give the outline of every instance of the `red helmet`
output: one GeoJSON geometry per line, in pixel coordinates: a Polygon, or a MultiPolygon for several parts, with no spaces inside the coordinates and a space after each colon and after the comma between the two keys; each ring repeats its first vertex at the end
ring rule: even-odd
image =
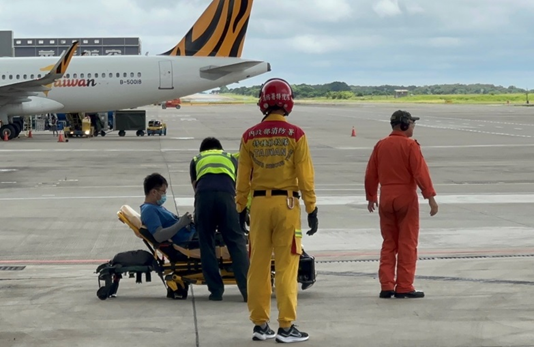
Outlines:
{"type": "Polygon", "coordinates": [[[293,106],[293,101],[294,95],[291,86],[285,80],[278,78],[273,78],[266,81],[262,86],[259,95],[258,105],[262,113],[265,114],[270,111],[272,107],[277,106],[283,109],[286,115],[291,113],[293,106]]]}

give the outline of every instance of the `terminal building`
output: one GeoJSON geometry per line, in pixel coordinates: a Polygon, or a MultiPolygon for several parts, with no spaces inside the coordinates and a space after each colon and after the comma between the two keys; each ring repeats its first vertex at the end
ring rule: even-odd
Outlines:
{"type": "Polygon", "coordinates": [[[21,57],[33,57],[60,56],[63,52],[69,48],[73,41],[78,40],[79,44],[76,55],[141,55],[141,43],[139,37],[69,37],[43,38],[45,37],[23,38],[15,38],[12,31],[0,31],[0,56],[21,57]]]}

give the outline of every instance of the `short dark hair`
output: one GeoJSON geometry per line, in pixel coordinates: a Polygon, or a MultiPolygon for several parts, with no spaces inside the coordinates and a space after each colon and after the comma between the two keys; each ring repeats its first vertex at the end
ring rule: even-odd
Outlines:
{"type": "Polygon", "coordinates": [[[217,138],[213,137],[206,137],[202,142],[200,146],[200,152],[202,152],[208,150],[222,150],[223,148],[220,142],[217,138]]]}
{"type": "Polygon", "coordinates": [[[149,194],[152,189],[156,189],[161,187],[164,185],[168,185],[167,181],[161,174],[157,173],[153,173],[145,177],[144,182],[144,191],[146,196],[149,194]]]}

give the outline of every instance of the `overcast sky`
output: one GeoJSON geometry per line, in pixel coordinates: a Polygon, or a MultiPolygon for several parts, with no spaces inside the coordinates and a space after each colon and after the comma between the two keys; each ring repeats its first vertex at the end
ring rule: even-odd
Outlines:
{"type": "MultiPolygon", "coordinates": [[[[487,83],[499,85],[534,88],[533,60],[534,56],[534,0],[255,0],[242,58],[258,59],[270,62],[274,71],[243,82],[242,85],[259,84],[269,77],[280,76],[292,83],[320,84],[343,80],[351,85],[380,85],[384,84],[417,85],[448,83],[487,83]]],[[[13,30],[15,38],[36,37],[103,37],[126,36],[141,38],[143,54],[155,55],[168,50],[179,41],[212,0],[0,0],[0,30],[13,30]]]]}

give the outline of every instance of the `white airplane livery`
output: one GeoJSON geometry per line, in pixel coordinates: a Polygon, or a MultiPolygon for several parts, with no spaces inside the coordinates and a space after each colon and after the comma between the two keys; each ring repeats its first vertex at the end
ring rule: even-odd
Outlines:
{"type": "Polygon", "coordinates": [[[160,55],[152,56],[74,56],[78,47],[78,42],[73,42],[72,46],[58,59],[53,57],[9,58],[0,58],[0,130],[1,140],[6,133],[9,139],[16,137],[22,131],[22,120],[12,117],[56,112],[68,113],[87,112],[103,112],[146,105],[177,98],[233,83],[271,71],[270,63],[261,61],[241,59],[241,55],[253,0],[214,0],[181,41],[172,49],[160,55]]]}

